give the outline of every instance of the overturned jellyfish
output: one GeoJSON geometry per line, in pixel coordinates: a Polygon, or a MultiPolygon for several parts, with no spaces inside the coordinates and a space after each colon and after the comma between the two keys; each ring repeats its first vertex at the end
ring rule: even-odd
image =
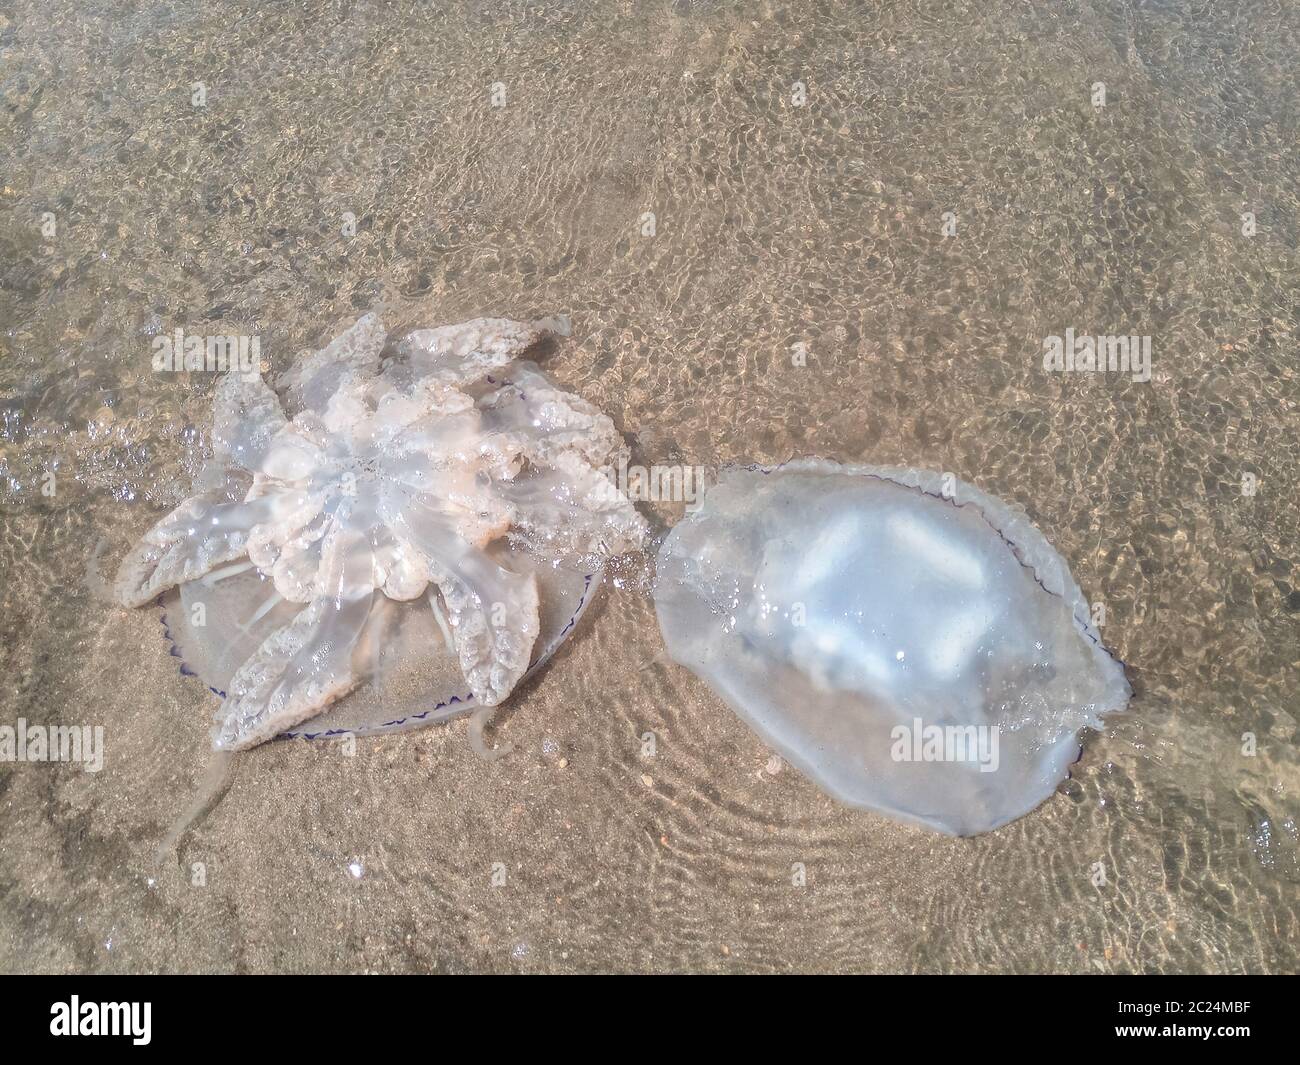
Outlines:
{"type": "Polygon", "coordinates": [[[1050,796],[1080,755],[1079,731],[1126,707],[1131,691],[1122,667],[1104,648],[1066,563],[1022,513],[946,473],[801,460],[775,469],[726,469],[698,508],[677,524],[659,550],[654,600],[668,654],[703,678],[757,734],[830,795],[846,803],[962,837],[992,830],[1032,810],[1050,796]]]}
{"type": "Polygon", "coordinates": [[[380,319],[369,313],[320,351],[302,356],[273,390],[258,374],[227,374],[214,394],[213,459],[190,497],[146,532],[121,565],[113,593],[120,603],[135,606],[161,600],[174,653],[221,698],[212,739],[217,751],[243,750],[281,734],[334,735],[392,730],[477,711],[470,734],[481,753],[483,719],[572,632],[609,556],[641,547],[645,522],[611,485],[609,472],[627,454],[612,420],[583,399],[558,388],[521,355],[548,335],[568,333],[563,318],[527,323],[485,318],[390,339],[380,319]]]}

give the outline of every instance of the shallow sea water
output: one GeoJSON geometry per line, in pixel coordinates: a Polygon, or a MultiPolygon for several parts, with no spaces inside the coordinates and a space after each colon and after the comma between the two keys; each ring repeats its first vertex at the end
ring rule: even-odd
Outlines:
{"type": "MultiPolygon", "coordinates": [[[[0,763],[0,969],[7,971],[1295,971],[1300,937],[1300,492],[1298,10],[1255,0],[1212,11],[1194,3],[719,3],[227,4],[0,0],[0,722],[103,725],[105,768],[0,763]],[[160,868],[152,849],[195,791],[206,761],[212,698],[168,656],[155,610],[116,610],[93,597],[86,573],[110,572],[132,540],[186,493],[207,443],[212,375],[153,373],[150,347],[157,332],[256,333],[275,371],[371,308],[395,326],[569,313],[575,334],[544,359],[549,373],[611,414],[643,463],[775,463],[800,455],[945,470],[1027,510],[1106,613],[1103,634],[1137,689],[1130,712],[1090,738],[1071,779],[1036,812],[988,836],[955,840],[839,806],[778,761],[695,676],[664,659],[642,563],[630,559],[550,668],[511,699],[494,732],[514,753],[489,765],[471,753],[464,722],[343,747],[302,741],[271,744],[242,759],[227,795],[160,868]],[[1152,378],[1044,372],[1043,340],[1065,331],[1152,336],[1152,378]]],[[[668,504],[649,508],[662,532],[682,510],[668,504]]]]}

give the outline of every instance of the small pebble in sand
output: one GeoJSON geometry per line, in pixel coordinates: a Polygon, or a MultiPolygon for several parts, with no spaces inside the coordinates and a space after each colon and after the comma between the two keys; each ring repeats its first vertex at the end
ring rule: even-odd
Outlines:
{"type": "Polygon", "coordinates": [[[640,779],[644,786],[648,788],[652,788],[654,784],[653,778],[647,774],[643,774],[640,779]]]}

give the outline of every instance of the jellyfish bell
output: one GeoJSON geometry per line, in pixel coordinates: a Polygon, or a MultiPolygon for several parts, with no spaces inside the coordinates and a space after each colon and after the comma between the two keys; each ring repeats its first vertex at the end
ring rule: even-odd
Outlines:
{"type": "Polygon", "coordinates": [[[659,553],[654,597],[659,624],[670,655],[704,679],[761,737],[825,791],[846,803],[961,836],[989,831],[1030,811],[1051,795],[1080,753],[1079,733],[1126,705],[1131,692],[1121,666],[1104,648],[1066,563],[1022,513],[950,475],[903,468],[858,466],[806,459],[773,469],[729,469],[666,538],[659,553]]]}
{"type": "MultiPolygon", "coordinates": [[[[466,682],[457,656],[444,602],[435,587],[412,599],[401,601],[378,597],[352,652],[362,680],[346,695],[323,706],[319,713],[279,733],[278,738],[334,739],[399,731],[448,720],[480,709],[482,705],[466,682]]],[[[183,671],[196,677],[223,701],[233,676],[270,635],[290,624],[304,605],[281,600],[266,608],[275,595],[270,579],[251,568],[213,582],[189,581],[161,597],[163,627],[183,671]]],[[[604,565],[595,556],[548,555],[506,542],[489,548],[487,554],[512,571],[530,573],[537,582],[539,623],[529,665],[519,682],[540,671],[573,631],[600,589],[604,565]]]]}

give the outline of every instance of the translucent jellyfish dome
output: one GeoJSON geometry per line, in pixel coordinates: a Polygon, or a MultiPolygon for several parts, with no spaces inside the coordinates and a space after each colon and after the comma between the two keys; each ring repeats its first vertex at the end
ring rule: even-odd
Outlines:
{"type": "Polygon", "coordinates": [[[702,677],[761,737],[822,789],[843,802],[960,836],[989,831],[1034,809],[1054,792],[1080,754],[1079,732],[1126,705],[1132,689],[1090,623],[1088,606],[1063,559],[1022,513],[947,474],[806,460],[771,469],[730,469],[666,538],[658,557],[654,605],[670,656],[702,677]]]}

